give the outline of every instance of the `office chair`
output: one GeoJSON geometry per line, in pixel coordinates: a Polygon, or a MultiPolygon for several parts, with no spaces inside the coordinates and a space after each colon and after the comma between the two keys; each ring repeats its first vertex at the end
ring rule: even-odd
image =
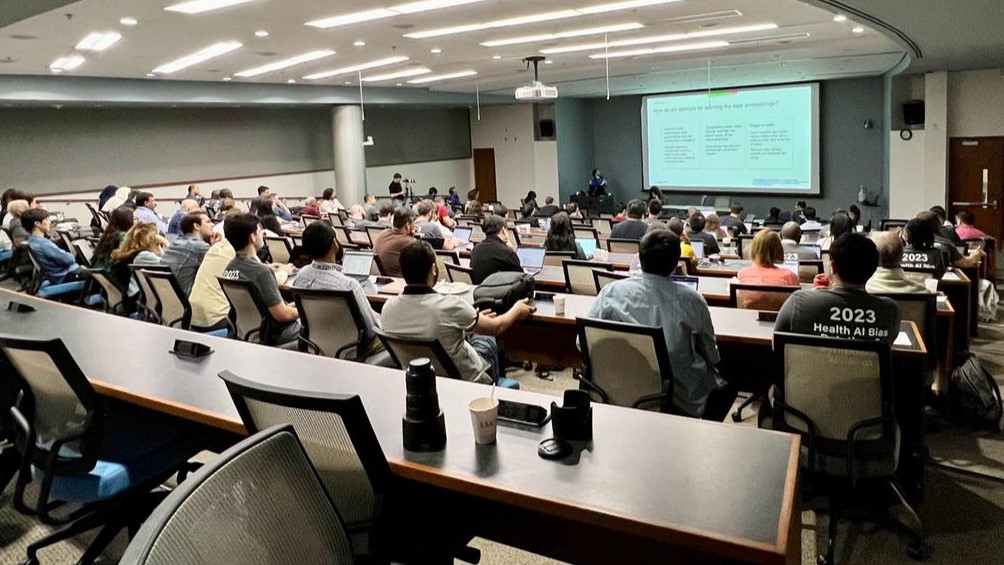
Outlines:
{"type": "Polygon", "coordinates": [[[335,233],[335,238],[344,249],[358,250],[361,247],[351,239],[351,232],[347,227],[335,225],[333,226],[335,233]]]}
{"type": "MultiPolygon", "coordinates": [[[[940,357],[938,349],[937,328],[937,295],[925,292],[917,293],[869,293],[877,296],[889,298],[895,301],[899,307],[902,321],[914,321],[922,337],[928,353],[925,370],[929,371],[936,368],[940,357]]],[[[925,376],[925,384],[929,386],[933,378],[933,373],[928,372],[925,376]]]]}
{"type": "Polygon", "coordinates": [[[104,300],[104,310],[109,313],[121,315],[126,315],[125,301],[127,291],[103,269],[81,269],[81,273],[95,282],[101,290],[104,300]]]}
{"type": "Polygon", "coordinates": [[[629,278],[629,274],[625,272],[619,272],[596,270],[592,272],[597,294],[598,295],[602,288],[611,283],[621,280],[629,278]]]}
{"type": "Polygon", "coordinates": [[[316,221],[320,221],[322,219],[318,216],[308,215],[300,215],[300,219],[305,229],[312,223],[316,221]]]}
{"type": "Polygon", "coordinates": [[[15,248],[21,253],[16,252],[12,255],[11,262],[16,274],[18,258],[28,256],[30,268],[25,270],[25,274],[29,274],[26,284],[28,293],[38,297],[60,301],[76,302],[84,292],[85,281],[73,281],[56,284],[52,284],[46,279],[44,271],[34,253],[26,243],[15,248]]]}
{"type": "Polygon", "coordinates": [[[554,251],[546,250],[544,258],[543,265],[548,266],[561,267],[563,261],[568,260],[575,260],[576,252],[572,251],[554,251]]]}
{"type": "Polygon", "coordinates": [[[389,228],[368,226],[364,229],[371,247],[372,249],[375,245],[375,242],[380,235],[389,228]]]}
{"type": "Polygon", "coordinates": [[[597,218],[593,220],[593,226],[599,236],[608,237],[612,231],[613,227],[611,220],[608,218],[597,218]]]}
{"type": "MultiPolygon", "coordinates": [[[[445,349],[438,339],[410,338],[390,335],[377,328],[376,332],[385,348],[390,354],[397,368],[405,369],[414,359],[429,358],[437,376],[459,380],[463,380],[462,375],[445,349]]],[[[500,375],[496,384],[502,388],[519,389],[519,382],[500,375]]]]}
{"type": "Polygon", "coordinates": [[[345,224],[341,217],[338,213],[329,213],[328,218],[332,225],[336,227],[343,227],[345,224]]]}
{"type": "Polygon", "coordinates": [[[567,290],[572,294],[576,294],[590,296],[596,296],[597,293],[595,284],[592,274],[592,270],[600,270],[613,271],[613,264],[593,261],[563,260],[562,265],[567,290]]]}
{"type": "Polygon", "coordinates": [[[220,286],[231,306],[234,316],[234,326],[236,339],[250,342],[256,339],[260,341],[264,325],[270,316],[265,307],[261,305],[256,292],[251,282],[217,277],[220,286]]]}
{"type": "Polygon", "coordinates": [[[360,309],[351,290],[293,289],[293,296],[301,321],[301,339],[316,348],[316,353],[323,356],[385,366],[393,366],[389,354],[382,352],[371,356],[370,347],[371,341],[367,336],[364,314],[360,309]]]}
{"type": "Polygon", "coordinates": [[[673,374],[662,328],[585,318],[576,318],[577,330],[585,369],[579,378],[580,388],[588,390],[602,402],[632,408],[654,407],[661,412],[676,413],[673,407],[673,374]]]}
{"type": "Polygon", "coordinates": [[[285,237],[265,236],[264,238],[267,249],[271,258],[272,262],[283,264],[290,263],[293,247],[289,239],[285,237]]]}
{"type": "Polygon", "coordinates": [[[459,255],[456,251],[440,250],[435,250],[437,264],[439,271],[439,281],[445,281],[450,279],[446,269],[446,264],[460,265],[460,260],[459,255]]]}
{"type": "Polygon", "coordinates": [[[75,252],[81,265],[89,268],[93,266],[92,261],[95,249],[94,243],[87,239],[78,239],[73,242],[75,252]]]}
{"type": "Polygon", "coordinates": [[[748,284],[731,282],[729,288],[729,306],[733,308],[778,312],[783,304],[794,292],[801,290],[801,286],[783,286],[748,284]]]}
{"type": "Polygon", "coordinates": [[[825,273],[825,268],[822,259],[818,260],[798,260],[799,268],[799,281],[805,283],[812,283],[814,280],[816,275],[825,273]]]}
{"type": "Polygon", "coordinates": [[[474,285],[471,277],[472,273],[472,269],[469,267],[464,267],[458,264],[445,263],[445,267],[448,277],[451,282],[463,282],[474,285]]]}
{"type": "Polygon", "coordinates": [[[303,446],[290,425],[268,428],[236,444],[192,475],[170,494],[139,530],[120,561],[120,565],[207,565],[249,563],[295,563],[299,565],[353,564],[354,560],[341,515],[324,488],[321,478],[311,464],[303,446]]]}
{"type": "Polygon", "coordinates": [[[142,269],[139,274],[145,278],[157,300],[158,308],[157,313],[161,324],[171,327],[179,327],[183,329],[190,329],[192,313],[192,309],[187,297],[173,273],[169,270],[156,270],[142,269]]]}
{"type": "MultiPolygon", "coordinates": [[[[927,553],[921,520],[905,500],[895,478],[899,460],[900,434],[895,415],[889,344],[775,332],[774,337],[774,352],[781,374],[776,382],[772,415],[761,419],[761,426],[797,434],[802,437],[801,460],[808,473],[828,494],[830,509],[826,554],[818,556],[820,565],[833,565],[837,526],[844,509],[857,493],[861,482],[880,479],[889,488],[908,515],[912,524],[896,524],[908,529],[911,540],[906,553],[915,559],[923,559],[927,553]],[[824,375],[818,370],[822,365],[828,368],[824,375]]],[[[875,493],[867,493],[868,502],[875,503],[875,493]]]]}
{"type": "Polygon", "coordinates": [[[109,409],[92,387],[61,340],[31,340],[0,337],[0,366],[19,389],[17,399],[10,409],[16,446],[22,457],[13,495],[14,505],[20,513],[36,515],[43,524],[66,526],[28,545],[26,565],[38,565],[37,551],[96,528],[102,529],[77,563],[91,564],[122,529],[137,527],[164,495],[150,492],[177,470],[200,449],[198,435],[181,423],[177,429],[155,419],[145,420],[143,427],[128,421],[129,408],[119,407],[109,409]],[[28,506],[25,489],[36,477],[39,485],[34,507],[28,506]],[[79,504],[79,508],[56,515],[52,512],[67,503],[79,504]]]}
{"type": "Polygon", "coordinates": [[[583,227],[573,226],[574,235],[576,239],[593,239],[599,247],[600,241],[597,229],[589,227],[583,227]]]}
{"type": "Polygon", "coordinates": [[[639,240],[625,239],[618,239],[615,238],[611,239],[607,239],[607,248],[609,252],[633,254],[639,253],[640,244],[639,240]]]}

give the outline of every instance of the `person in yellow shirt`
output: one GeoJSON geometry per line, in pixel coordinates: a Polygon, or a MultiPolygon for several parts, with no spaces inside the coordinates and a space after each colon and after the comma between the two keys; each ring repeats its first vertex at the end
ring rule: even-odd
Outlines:
{"type": "Polygon", "coordinates": [[[680,240],[680,245],[681,251],[680,258],[688,260],[692,266],[696,266],[698,262],[695,252],[691,244],[690,238],[684,233],[685,227],[683,221],[678,218],[674,217],[668,221],[668,229],[678,236],[680,240]]]}

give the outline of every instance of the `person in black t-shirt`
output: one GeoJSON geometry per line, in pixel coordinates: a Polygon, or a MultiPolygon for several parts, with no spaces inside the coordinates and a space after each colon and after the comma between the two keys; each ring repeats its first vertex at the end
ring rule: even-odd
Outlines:
{"type": "Polygon", "coordinates": [[[388,190],[389,195],[394,199],[403,200],[404,196],[404,189],[402,185],[402,175],[399,173],[395,173],[393,177],[392,181],[389,185],[388,190]]]}
{"type": "Polygon", "coordinates": [[[517,252],[508,246],[509,234],[503,217],[492,215],[485,217],[482,226],[485,236],[484,240],[476,245],[471,253],[470,266],[472,270],[471,279],[474,284],[480,284],[489,276],[498,272],[523,272],[517,252]]]}

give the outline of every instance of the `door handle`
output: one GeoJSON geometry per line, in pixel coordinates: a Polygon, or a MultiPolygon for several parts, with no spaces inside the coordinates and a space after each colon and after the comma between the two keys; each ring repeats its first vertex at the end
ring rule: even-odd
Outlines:
{"type": "Polygon", "coordinates": [[[974,202],[952,202],[951,205],[958,207],[972,207],[993,208],[997,209],[998,203],[996,200],[989,202],[982,201],[974,202]]]}

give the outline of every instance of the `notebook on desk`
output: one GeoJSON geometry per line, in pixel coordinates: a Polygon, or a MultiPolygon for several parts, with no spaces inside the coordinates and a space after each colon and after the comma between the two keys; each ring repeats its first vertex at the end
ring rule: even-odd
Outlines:
{"type": "Polygon", "coordinates": [[[539,273],[542,269],[546,252],[544,248],[540,247],[521,247],[517,249],[517,255],[525,273],[532,275],[539,273]]]}

